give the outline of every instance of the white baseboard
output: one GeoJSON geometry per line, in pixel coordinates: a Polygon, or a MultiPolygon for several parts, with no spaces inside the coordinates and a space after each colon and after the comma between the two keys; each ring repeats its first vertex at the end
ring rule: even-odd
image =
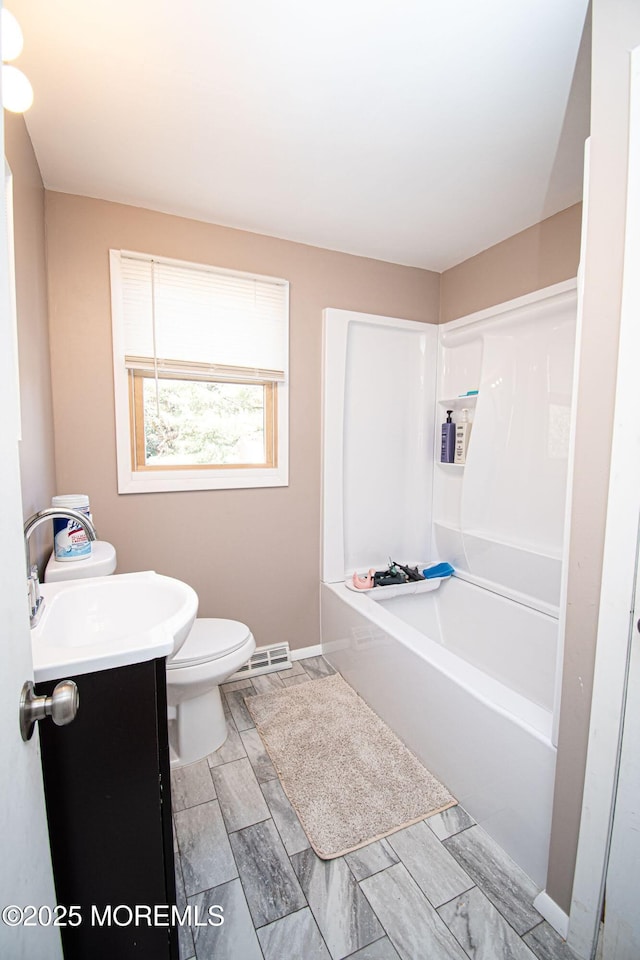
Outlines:
{"type": "Polygon", "coordinates": [[[302,648],[290,650],[290,656],[292,661],[303,659],[310,657],[318,656],[322,655],[322,648],[321,644],[314,645],[302,648]]]}
{"type": "Polygon", "coordinates": [[[568,931],[569,921],[569,917],[544,890],[534,900],[533,905],[547,922],[551,925],[562,938],[566,939],[568,931]]]}

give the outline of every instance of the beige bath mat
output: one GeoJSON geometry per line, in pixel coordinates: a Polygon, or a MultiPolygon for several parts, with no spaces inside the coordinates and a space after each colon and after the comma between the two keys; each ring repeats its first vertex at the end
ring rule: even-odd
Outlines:
{"type": "Polygon", "coordinates": [[[291,686],[284,691],[247,697],[245,701],[279,775],[284,788],[299,817],[313,849],[323,860],[338,857],[449,807],[457,802],[437,779],[425,769],[413,755],[343,679],[336,675],[291,686]]]}

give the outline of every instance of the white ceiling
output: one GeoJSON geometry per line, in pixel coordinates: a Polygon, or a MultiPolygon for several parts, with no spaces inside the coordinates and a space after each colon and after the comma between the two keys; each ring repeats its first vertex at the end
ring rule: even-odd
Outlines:
{"type": "Polygon", "coordinates": [[[579,51],[588,0],[293,0],[6,0],[24,30],[25,50],[15,63],[30,76],[36,99],[26,118],[46,188],[127,203],[379,259],[441,271],[581,199],[583,141],[588,134],[589,57],[579,51]]]}

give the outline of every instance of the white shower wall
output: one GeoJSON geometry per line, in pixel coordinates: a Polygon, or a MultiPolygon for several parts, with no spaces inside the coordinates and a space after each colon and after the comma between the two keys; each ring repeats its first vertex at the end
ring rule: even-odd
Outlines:
{"type": "Polygon", "coordinates": [[[383,568],[391,557],[401,562],[449,561],[464,578],[557,617],[562,565],[576,314],[576,284],[570,281],[438,327],[409,321],[331,309],[325,310],[325,429],[340,433],[324,444],[324,492],[323,581],[334,582],[372,567],[383,568]],[[465,465],[440,463],[440,425],[451,408],[457,421],[467,406],[473,425],[465,465]],[[477,396],[460,397],[469,390],[478,390],[477,396]]]}
{"type": "Polygon", "coordinates": [[[565,283],[440,327],[332,310],[325,311],[324,349],[322,646],[329,660],[539,886],[545,885],[556,753],[552,737],[562,639],[558,621],[562,569],[576,312],[575,283],[565,283]],[[400,561],[447,560],[458,575],[430,594],[384,598],[348,589],[343,582],[353,571],[385,566],[390,555],[400,561]],[[440,463],[440,426],[449,408],[457,418],[468,406],[473,424],[465,465],[440,463]]]}
{"type": "Polygon", "coordinates": [[[444,410],[453,405],[456,419],[462,406],[469,406],[473,424],[465,466],[436,463],[434,490],[434,538],[437,552],[474,581],[557,616],[560,594],[569,445],[576,314],[576,283],[570,282],[440,327],[438,394],[439,420],[444,420],[444,410]],[[479,391],[477,397],[462,399],[457,395],[471,389],[479,391]]]}
{"type": "Polygon", "coordinates": [[[437,337],[437,328],[426,324],[330,309],[325,311],[325,355],[345,358],[325,372],[325,429],[343,431],[325,446],[323,580],[336,581],[355,571],[386,567],[390,556],[399,562],[426,563],[430,558],[437,337]]]}

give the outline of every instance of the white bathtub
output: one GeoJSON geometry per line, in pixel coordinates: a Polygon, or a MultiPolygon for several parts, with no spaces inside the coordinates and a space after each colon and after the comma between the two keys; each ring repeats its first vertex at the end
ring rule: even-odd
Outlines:
{"type": "Polygon", "coordinates": [[[371,594],[357,594],[341,583],[321,585],[322,646],[324,655],[470,813],[541,888],[546,878],[556,751],[551,742],[554,672],[558,622],[552,617],[454,577],[436,591],[376,602],[371,594]]]}

